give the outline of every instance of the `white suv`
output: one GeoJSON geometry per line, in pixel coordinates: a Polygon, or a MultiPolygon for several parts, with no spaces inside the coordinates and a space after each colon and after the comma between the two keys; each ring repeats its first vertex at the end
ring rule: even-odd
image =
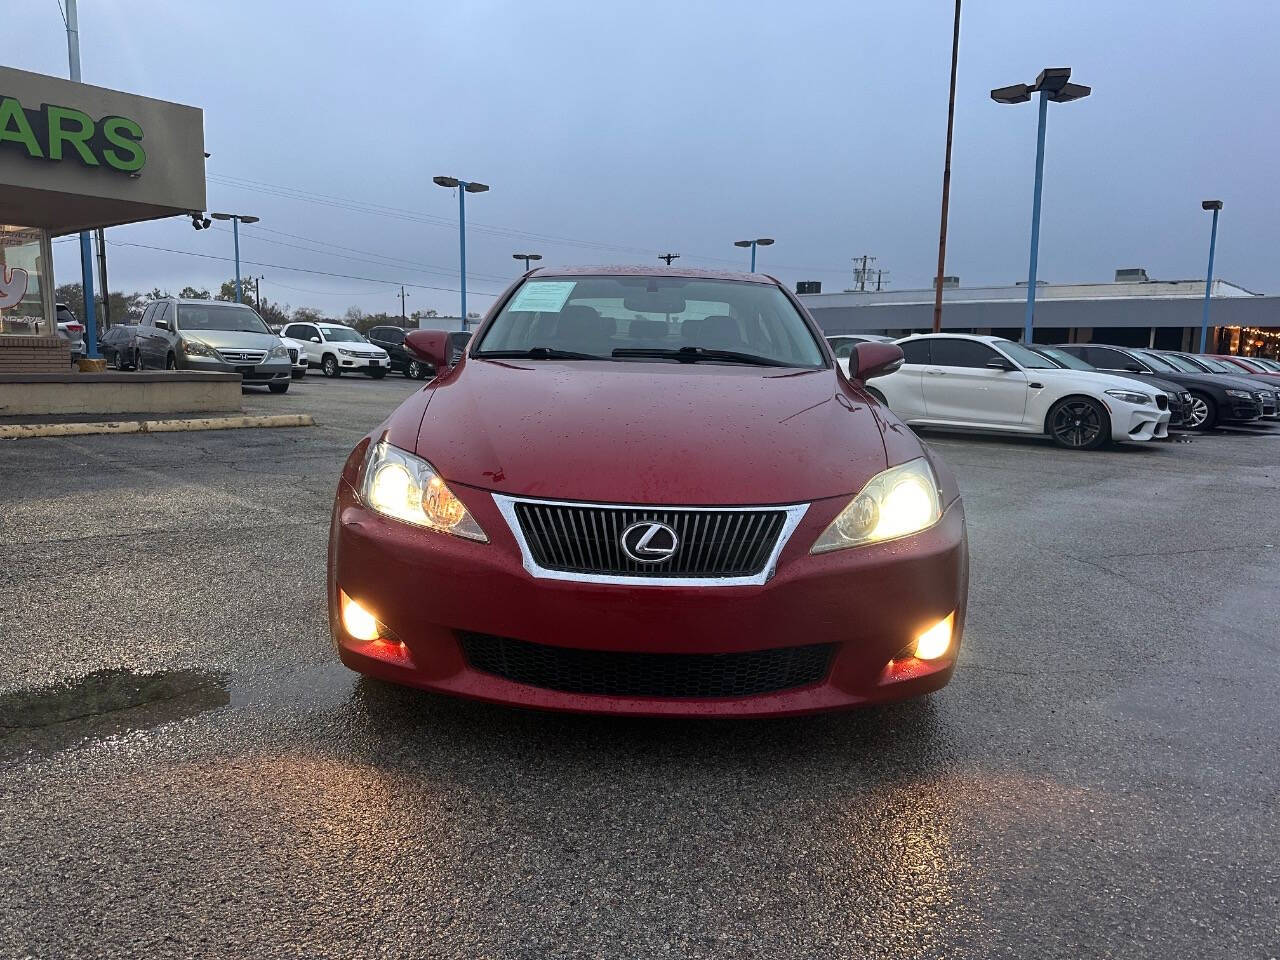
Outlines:
{"type": "Polygon", "coordinates": [[[307,344],[306,354],[309,367],[318,367],[326,377],[339,377],[344,370],[363,373],[375,379],[383,379],[390,368],[390,359],[386,351],[368,342],[358,331],[341,324],[321,322],[293,322],[284,327],[283,336],[307,344]]]}

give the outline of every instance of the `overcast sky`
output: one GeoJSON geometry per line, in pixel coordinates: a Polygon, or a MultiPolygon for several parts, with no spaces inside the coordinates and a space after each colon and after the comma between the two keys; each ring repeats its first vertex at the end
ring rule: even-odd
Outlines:
{"type": "MultiPolygon", "coordinates": [[[[829,291],[850,286],[851,257],[874,254],[892,289],[925,287],[935,271],[952,12],[950,0],[881,2],[485,2],[445,3],[200,0],[81,0],[82,77],[88,82],[204,108],[210,208],[259,215],[262,230],[244,229],[241,253],[269,298],[339,314],[349,306],[399,312],[399,282],[411,283],[408,309],[457,310],[457,197],[430,182],[436,173],[483,181],[492,192],[467,197],[470,305],[481,309],[521,268],[510,254],[531,249],[550,263],[654,262],[658,252],[678,252],[684,265],[745,268],[748,259],[731,241],[752,236],[775,237],[758,266],[788,282],[815,278],[829,291]]],[[[1271,88],[1280,5],[1269,0],[1203,3],[1084,0],[1063,4],[968,0],[962,26],[947,270],[967,286],[1025,279],[1035,145],[1035,105],[998,106],[987,97],[991,87],[1032,80],[1043,66],[1067,66],[1095,92],[1086,101],[1050,106],[1039,277],[1053,282],[1105,281],[1117,267],[1143,266],[1156,278],[1203,278],[1210,225],[1200,199],[1224,199],[1216,273],[1258,291],[1279,290],[1280,127],[1271,88]]],[[[6,65],[66,76],[66,40],[56,0],[6,3],[6,65]]],[[[119,245],[109,250],[112,288],[214,286],[232,273],[231,263],[119,245]]],[[[231,235],[173,220],[109,230],[110,240],[230,257],[231,235]]],[[[58,280],[79,278],[75,244],[57,245],[58,280]]]]}

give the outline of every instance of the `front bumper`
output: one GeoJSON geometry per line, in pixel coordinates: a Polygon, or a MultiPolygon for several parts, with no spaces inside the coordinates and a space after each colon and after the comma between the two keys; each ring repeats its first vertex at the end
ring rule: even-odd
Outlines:
{"type": "Polygon", "coordinates": [[[330,534],[328,597],[331,630],[341,661],[359,672],[437,692],[534,708],[647,715],[759,716],[831,710],[917,696],[940,688],[950,680],[962,635],[967,597],[967,544],[962,503],[957,498],[933,528],[900,541],[811,556],[808,548],[848,500],[840,498],[812,503],[783,551],[774,578],[761,586],[636,586],[536,578],[524,568],[519,547],[488,492],[453,486],[491,540],[482,544],[408,526],[368,512],[344,481],[336,499],[330,534]],[[514,681],[468,662],[461,639],[475,635],[527,645],[631,655],[741,654],[823,644],[831,646],[829,666],[815,683],[749,696],[640,696],[574,692],[514,681]],[[340,589],[374,613],[398,642],[354,640],[340,626],[340,589]],[[902,655],[916,636],[953,612],[955,616],[953,643],[944,657],[926,662],[902,655]]]}
{"type": "Polygon", "coordinates": [[[234,365],[217,358],[198,356],[184,356],[180,364],[185,369],[203,372],[239,373],[246,384],[261,384],[291,380],[293,367],[288,359],[274,360],[253,365],[234,365]]]}
{"type": "Polygon", "coordinates": [[[1160,410],[1153,405],[1136,405],[1113,399],[1107,401],[1111,415],[1112,439],[1117,442],[1130,441],[1145,441],[1167,438],[1171,415],[1168,409],[1160,410]]]}
{"type": "Polygon", "coordinates": [[[390,370],[390,363],[389,359],[379,357],[375,358],[345,356],[339,353],[335,353],[340,369],[347,369],[360,370],[375,369],[390,370]]]}
{"type": "Polygon", "coordinates": [[[1250,421],[1260,419],[1263,414],[1263,406],[1259,401],[1251,399],[1228,397],[1227,402],[1219,408],[1219,419],[1237,421],[1250,421]]]}

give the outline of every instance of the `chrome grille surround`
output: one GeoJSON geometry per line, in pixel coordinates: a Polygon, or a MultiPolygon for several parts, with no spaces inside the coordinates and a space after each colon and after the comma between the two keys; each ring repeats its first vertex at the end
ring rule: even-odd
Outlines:
{"type": "Polygon", "coordinates": [[[216,351],[224,361],[233,364],[251,364],[255,365],[263,362],[267,355],[267,351],[250,349],[220,349],[216,351]]]}
{"type": "Polygon", "coordinates": [[[776,570],[778,558],[808,509],[809,504],[762,506],[733,506],[703,507],[605,503],[515,498],[493,493],[495,503],[520,547],[524,568],[535,578],[556,580],[613,584],[632,586],[691,586],[712,587],[762,585],[772,578],[776,570]],[[721,515],[730,514],[742,518],[762,514],[781,514],[781,524],[759,570],[733,575],[675,575],[622,573],[605,570],[561,570],[545,566],[537,560],[533,546],[527,538],[517,511],[517,505],[550,508],[558,507],[623,515],[639,514],[647,518],[654,515],[721,515]]]}

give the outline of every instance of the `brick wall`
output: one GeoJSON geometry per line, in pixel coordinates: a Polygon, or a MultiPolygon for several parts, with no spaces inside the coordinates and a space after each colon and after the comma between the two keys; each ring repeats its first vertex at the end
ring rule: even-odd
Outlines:
{"type": "Polygon", "coordinates": [[[0,374],[13,373],[68,373],[70,369],[70,348],[68,342],[59,337],[25,336],[0,336],[0,374]]]}

